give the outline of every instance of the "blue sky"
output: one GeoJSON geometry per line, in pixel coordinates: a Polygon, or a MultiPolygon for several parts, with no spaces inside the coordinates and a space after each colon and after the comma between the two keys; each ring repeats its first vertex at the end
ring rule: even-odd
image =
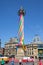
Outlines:
{"type": "Polygon", "coordinates": [[[21,6],[23,7],[26,12],[26,15],[24,17],[24,33],[25,39],[24,37],[25,44],[31,42],[35,34],[38,34],[42,40],[43,42],[43,0],[0,0],[0,37],[2,41],[2,48],[4,46],[5,42],[10,41],[8,40],[12,37],[13,38],[14,37],[18,37],[18,33],[19,23],[19,18],[18,13],[17,13],[21,6]]]}

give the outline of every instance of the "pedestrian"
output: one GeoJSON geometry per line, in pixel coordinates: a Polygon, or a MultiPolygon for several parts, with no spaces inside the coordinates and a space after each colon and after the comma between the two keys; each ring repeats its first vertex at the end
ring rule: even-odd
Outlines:
{"type": "Polygon", "coordinates": [[[4,65],[5,63],[4,59],[2,57],[1,65],[4,65]]]}
{"type": "Polygon", "coordinates": [[[28,58],[26,63],[27,65],[28,63],[28,58]]]}
{"type": "Polygon", "coordinates": [[[41,57],[40,59],[39,57],[39,61],[38,65],[42,65],[41,57]]]}
{"type": "Polygon", "coordinates": [[[34,65],[34,61],[33,64],[34,65]]]}
{"type": "Polygon", "coordinates": [[[12,56],[11,65],[14,65],[14,58],[12,56]]]}
{"type": "Polygon", "coordinates": [[[21,59],[19,61],[19,65],[23,65],[21,59]]]}

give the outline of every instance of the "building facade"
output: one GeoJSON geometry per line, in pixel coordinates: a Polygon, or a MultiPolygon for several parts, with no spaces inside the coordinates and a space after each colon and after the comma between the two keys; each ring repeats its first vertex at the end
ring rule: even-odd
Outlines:
{"type": "Polygon", "coordinates": [[[4,48],[0,48],[0,54],[3,55],[4,55],[4,48]]]}
{"type": "MultiPolygon", "coordinates": [[[[39,36],[37,35],[36,35],[33,40],[30,44],[26,44],[25,46],[26,48],[24,52],[25,52],[24,56],[27,56],[37,58],[42,57],[43,59],[43,42],[41,41],[39,36]]],[[[17,53],[17,46],[16,46],[18,43],[18,39],[16,38],[12,38],[9,40],[10,41],[5,44],[5,48],[4,55],[8,55],[8,56],[12,55],[16,55],[17,53]]]]}
{"type": "Polygon", "coordinates": [[[31,44],[26,45],[28,50],[27,54],[28,52],[28,56],[36,58],[38,58],[42,56],[43,58],[43,43],[38,35],[35,35],[34,40],[33,38],[33,42],[29,43],[31,44]]]}
{"type": "Polygon", "coordinates": [[[9,40],[10,41],[5,44],[5,48],[4,55],[8,56],[15,55],[16,55],[17,52],[16,48],[16,44],[18,44],[18,39],[16,38],[12,38],[9,40]]]}
{"type": "Polygon", "coordinates": [[[39,58],[38,57],[38,49],[36,44],[28,44],[27,47],[27,51],[28,49],[27,53],[29,57],[39,58]]]}
{"type": "Polygon", "coordinates": [[[39,57],[43,58],[43,44],[38,44],[38,57],[39,57]]]}

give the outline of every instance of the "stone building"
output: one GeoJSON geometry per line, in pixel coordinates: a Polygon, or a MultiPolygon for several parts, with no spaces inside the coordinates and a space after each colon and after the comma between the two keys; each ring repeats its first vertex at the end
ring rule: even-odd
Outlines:
{"type": "Polygon", "coordinates": [[[5,48],[4,55],[11,56],[12,55],[16,55],[17,52],[16,48],[16,44],[18,44],[18,39],[16,38],[10,38],[9,43],[8,41],[5,45],[5,48]]]}
{"type": "MultiPolygon", "coordinates": [[[[24,56],[34,57],[35,58],[39,58],[39,57],[43,58],[43,43],[38,35],[34,35],[36,36],[34,37],[32,42],[29,44],[27,44],[25,45],[26,49],[24,56]]],[[[18,54],[17,53],[17,49],[16,45],[18,44],[18,39],[16,38],[12,38],[9,40],[10,41],[5,44],[5,48],[4,55],[8,55],[9,56],[18,54]]],[[[19,52],[18,51],[18,53],[19,53],[19,52]]]]}
{"type": "Polygon", "coordinates": [[[36,58],[38,58],[42,56],[43,58],[43,43],[38,35],[35,35],[34,40],[33,38],[33,42],[29,43],[31,44],[26,45],[28,50],[27,54],[28,52],[28,56],[36,58]]]}
{"type": "Polygon", "coordinates": [[[4,48],[1,47],[1,38],[0,41],[0,54],[3,55],[4,55],[4,48]]]}
{"type": "Polygon", "coordinates": [[[4,48],[0,48],[0,54],[3,55],[4,55],[4,48]]]}

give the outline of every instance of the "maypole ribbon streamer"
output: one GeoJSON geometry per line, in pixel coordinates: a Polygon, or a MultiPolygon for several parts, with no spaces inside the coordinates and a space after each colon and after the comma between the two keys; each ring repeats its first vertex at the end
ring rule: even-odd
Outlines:
{"type": "Polygon", "coordinates": [[[24,45],[24,18],[22,14],[20,15],[20,19],[19,30],[19,43],[20,45],[24,45]]]}

